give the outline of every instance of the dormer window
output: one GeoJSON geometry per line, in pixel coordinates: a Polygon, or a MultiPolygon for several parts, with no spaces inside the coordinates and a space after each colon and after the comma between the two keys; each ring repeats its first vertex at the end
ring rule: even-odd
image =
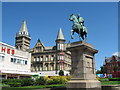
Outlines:
{"type": "Polygon", "coordinates": [[[37,52],[40,52],[41,51],[41,47],[36,47],[37,52]]]}

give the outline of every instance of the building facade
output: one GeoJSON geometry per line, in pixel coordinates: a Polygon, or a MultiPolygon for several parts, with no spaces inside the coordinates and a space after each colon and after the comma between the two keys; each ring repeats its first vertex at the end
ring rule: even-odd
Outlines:
{"type": "Polygon", "coordinates": [[[0,72],[3,74],[1,75],[3,79],[18,78],[30,77],[31,75],[30,71],[31,65],[31,54],[28,52],[16,49],[15,47],[2,42],[0,42],[0,72]]]}
{"type": "Polygon", "coordinates": [[[117,71],[120,71],[120,57],[116,55],[114,55],[110,57],[105,57],[105,61],[103,66],[106,73],[108,74],[112,74],[113,70],[114,72],[116,68],[117,71]]]}
{"type": "Polygon", "coordinates": [[[65,74],[65,75],[69,75],[69,70],[71,70],[71,54],[70,52],[66,50],[66,47],[70,46],[70,43],[67,43],[66,45],[65,40],[61,29],[61,27],[59,31],[55,42],[56,42],[56,45],[54,46],[49,47],[45,47],[41,41],[39,39],[33,49],[32,54],[32,58],[31,62],[32,62],[31,66],[31,70],[32,72],[36,72],[42,75],[47,75],[51,76],[58,75],[59,71],[59,70],[63,70],[65,74]]]}
{"type": "Polygon", "coordinates": [[[25,51],[30,48],[30,42],[31,38],[28,32],[27,25],[26,26],[26,21],[24,20],[19,32],[19,33],[16,34],[16,36],[15,41],[16,39],[15,43],[15,47],[20,50],[24,50],[25,51]]]}

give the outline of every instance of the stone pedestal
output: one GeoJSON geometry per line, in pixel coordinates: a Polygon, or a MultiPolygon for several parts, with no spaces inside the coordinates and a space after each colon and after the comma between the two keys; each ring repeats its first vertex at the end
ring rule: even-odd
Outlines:
{"type": "Polygon", "coordinates": [[[101,90],[101,84],[96,78],[95,64],[94,57],[95,53],[99,52],[97,51],[99,50],[94,49],[94,46],[83,41],[77,41],[79,42],[75,42],[71,43],[71,46],[66,49],[70,51],[71,51],[72,65],[72,77],[71,82],[70,80],[67,84],[67,90],[101,90]]]}

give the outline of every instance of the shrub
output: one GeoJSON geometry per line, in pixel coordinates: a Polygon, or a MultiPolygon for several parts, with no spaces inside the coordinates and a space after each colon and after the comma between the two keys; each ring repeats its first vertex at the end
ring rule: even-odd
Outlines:
{"type": "Polygon", "coordinates": [[[21,83],[10,82],[6,84],[10,85],[10,87],[20,87],[21,85],[21,83]]]}
{"type": "Polygon", "coordinates": [[[9,81],[9,79],[3,79],[2,82],[3,84],[7,84],[9,81]]]}
{"type": "Polygon", "coordinates": [[[21,86],[22,80],[18,79],[6,79],[2,80],[2,83],[8,85],[10,85],[12,87],[17,87],[21,86]]]}
{"type": "Polygon", "coordinates": [[[109,81],[120,81],[120,78],[109,78],[109,81]]]}
{"type": "Polygon", "coordinates": [[[30,78],[25,78],[20,80],[23,82],[21,82],[21,86],[27,86],[34,85],[34,80],[30,78]]]}
{"type": "Polygon", "coordinates": [[[36,79],[35,84],[36,85],[45,85],[47,81],[48,80],[44,77],[40,77],[36,79]]]}
{"type": "Polygon", "coordinates": [[[34,80],[30,78],[26,78],[22,79],[8,79],[2,80],[2,83],[5,84],[9,85],[13,87],[25,86],[29,86],[34,84],[34,80]]]}
{"type": "Polygon", "coordinates": [[[63,84],[67,82],[68,80],[67,81],[66,76],[53,76],[47,79],[47,83],[48,85],[53,84],[63,84]]]}
{"type": "Polygon", "coordinates": [[[62,70],[59,71],[59,76],[64,76],[64,71],[62,70]]]}
{"type": "Polygon", "coordinates": [[[100,79],[97,75],[96,78],[96,79],[100,81],[100,79]]]}
{"type": "Polygon", "coordinates": [[[66,76],[67,81],[70,81],[72,77],[73,76],[66,76]]]}
{"type": "Polygon", "coordinates": [[[47,83],[45,84],[49,85],[54,84],[53,79],[49,78],[47,78],[47,83]]]}

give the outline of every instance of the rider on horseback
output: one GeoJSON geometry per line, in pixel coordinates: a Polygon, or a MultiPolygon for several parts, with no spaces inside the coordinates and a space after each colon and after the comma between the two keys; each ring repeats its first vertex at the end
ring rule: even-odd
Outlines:
{"type": "Polygon", "coordinates": [[[71,36],[72,40],[73,38],[72,34],[73,36],[75,31],[77,33],[79,34],[79,38],[80,37],[84,40],[86,40],[87,36],[87,29],[84,25],[84,20],[81,16],[80,18],[80,14],[78,14],[78,19],[75,15],[71,14],[73,15],[70,15],[70,19],[68,20],[73,21],[73,24],[71,32],[71,36]],[[84,37],[85,35],[85,39],[84,37]]]}

